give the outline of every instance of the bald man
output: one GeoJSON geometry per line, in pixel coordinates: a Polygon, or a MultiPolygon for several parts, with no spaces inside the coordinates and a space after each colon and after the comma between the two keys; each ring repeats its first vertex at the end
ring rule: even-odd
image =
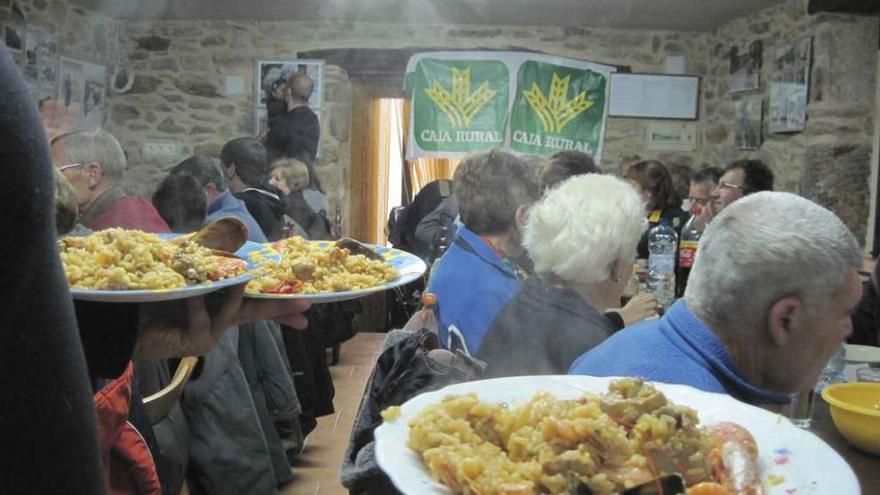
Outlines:
{"type": "Polygon", "coordinates": [[[272,121],[266,141],[266,145],[269,161],[273,161],[278,158],[285,157],[297,159],[313,166],[317,152],[320,133],[320,126],[317,115],[307,105],[314,88],[314,84],[311,78],[303,73],[296,73],[287,80],[287,85],[283,92],[287,105],[287,110],[272,121]]]}

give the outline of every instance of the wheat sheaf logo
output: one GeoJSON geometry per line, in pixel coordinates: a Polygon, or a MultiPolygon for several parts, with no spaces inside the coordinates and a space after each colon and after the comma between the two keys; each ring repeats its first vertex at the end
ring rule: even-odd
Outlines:
{"type": "Polygon", "coordinates": [[[452,68],[451,92],[435,79],[430,88],[424,90],[427,95],[444,113],[455,128],[467,127],[477,113],[487,105],[495,96],[497,92],[489,87],[488,81],[484,81],[472,94],[470,90],[471,82],[471,74],[470,67],[463,70],[452,68]]]}
{"type": "Polygon", "coordinates": [[[561,78],[553,72],[549,96],[545,96],[537,84],[533,83],[531,89],[522,92],[530,106],[536,113],[546,133],[561,133],[567,124],[577,116],[591,107],[595,103],[587,99],[586,92],[582,91],[569,101],[567,98],[571,75],[561,78]]]}

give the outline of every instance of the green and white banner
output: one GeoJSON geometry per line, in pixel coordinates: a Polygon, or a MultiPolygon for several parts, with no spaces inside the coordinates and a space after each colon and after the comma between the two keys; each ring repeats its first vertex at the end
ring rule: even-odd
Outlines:
{"type": "Polygon", "coordinates": [[[499,147],[522,154],[545,155],[564,150],[579,150],[590,154],[600,160],[606,122],[610,74],[615,68],[571,59],[516,52],[430,52],[413,56],[408,63],[405,89],[412,100],[407,157],[459,157],[471,152],[499,147]]]}

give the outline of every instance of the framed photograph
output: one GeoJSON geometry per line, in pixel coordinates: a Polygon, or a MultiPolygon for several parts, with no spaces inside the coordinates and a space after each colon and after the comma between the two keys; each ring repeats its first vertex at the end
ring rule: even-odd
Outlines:
{"type": "Polygon", "coordinates": [[[76,129],[84,129],[100,127],[103,122],[103,112],[105,97],[106,75],[105,66],[62,56],[59,64],[58,75],[59,81],[57,98],[65,114],[73,115],[76,129]]]}
{"type": "Polygon", "coordinates": [[[734,132],[736,148],[744,150],[756,150],[761,146],[762,140],[762,97],[755,97],[753,98],[746,98],[735,101],[735,127],[734,132]]]}
{"type": "Polygon", "coordinates": [[[756,40],[749,44],[747,49],[743,54],[737,46],[732,47],[729,53],[730,62],[729,75],[729,93],[734,93],[757,90],[760,89],[760,74],[763,61],[763,48],[761,40],[756,40]]]}
{"type": "Polygon", "coordinates": [[[790,44],[777,46],[774,51],[772,80],[770,90],[769,117],[769,131],[775,133],[799,132],[804,130],[805,126],[808,97],[811,56],[811,38],[807,37],[790,44]]]}
{"type": "Polygon", "coordinates": [[[37,57],[39,77],[38,78],[38,85],[41,92],[48,92],[52,94],[56,93],[57,74],[57,70],[59,62],[59,52],[57,38],[55,34],[45,30],[39,30],[37,44],[37,57]]]}
{"type": "Polygon", "coordinates": [[[38,64],[39,42],[41,35],[41,31],[33,28],[26,29],[25,50],[25,65],[29,67],[36,67],[38,64]]]}
{"type": "Polygon", "coordinates": [[[314,83],[314,89],[308,103],[309,107],[319,115],[323,100],[323,86],[324,60],[291,60],[289,61],[258,61],[256,65],[255,84],[256,103],[255,108],[255,131],[258,135],[268,129],[267,118],[268,109],[267,104],[280,99],[279,89],[288,78],[297,72],[307,74],[314,83]]]}
{"type": "Polygon", "coordinates": [[[57,37],[54,33],[44,30],[36,30],[39,36],[37,44],[38,52],[38,57],[45,60],[46,62],[53,61],[59,56],[57,37]]]}
{"type": "Polygon", "coordinates": [[[25,41],[25,36],[24,29],[20,26],[9,24],[4,27],[4,40],[5,44],[10,51],[18,53],[23,49],[25,41]]]}

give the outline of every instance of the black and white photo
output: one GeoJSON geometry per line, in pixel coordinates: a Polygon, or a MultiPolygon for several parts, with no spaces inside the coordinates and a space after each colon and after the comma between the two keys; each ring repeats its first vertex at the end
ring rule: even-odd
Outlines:
{"type": "Polygon", "coordinates": [[[292,60],[288,61],[258,61],[256,67],[255,81],[257,100],[255,107],[255,130],[258,135],[268,130],[268,107],[279,104],[284,99],[281,93],[287,80],[296,73],[304,73],[314,82],[314,89],[309,99],[308,106],[319,115],[323,99],[323,80],[324,60],[292,60]]]}
{"type": "Polygon", "coordinates": [[[58,98],[64,113],[73,116],[76,129],[86,129],[100,127],[103,122],[106,74],[105,67],[101,65],[61,56],[58,75],[59,79],[58,98]]]}
{"type": "Polygon", "coordinates": [[[26,29],[25,52],[25,65],[31,67],[36,67],[38,64],[39,46],[39,42],[41,35],[41,31],[36,29],[26,29]]]}
{"type": "Polygon", "coordinates": [[[746,150],[755,150],[760,148],[762,140],[762,97],[738,99],[734,104],[735,108],[735,145],[737,149],[746,150]]]}
{"type": "Polygon", "coordinates": [[[803,131],[805,127],[808,98],[811,55],[811,38],[807,37],[793,43],[777,46],[774,51],[773,68],[773,74],[770,91],[769,118],[769,131],[775,133],[796,132],[803,131]]]}
{"type": "Polygon", "coordinates": [[[729,53],[730,62],[729,77],[729,92],[734,93],[757,90],[760,89],[760,74],[763,63],[763,46],[761,40],[755,40],[747,46],[746,50],[742,51],[736,46],[732,47],[729,53]]]}

